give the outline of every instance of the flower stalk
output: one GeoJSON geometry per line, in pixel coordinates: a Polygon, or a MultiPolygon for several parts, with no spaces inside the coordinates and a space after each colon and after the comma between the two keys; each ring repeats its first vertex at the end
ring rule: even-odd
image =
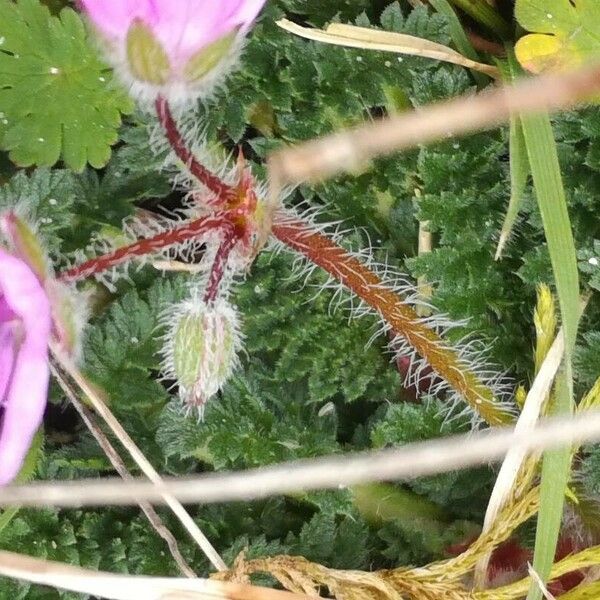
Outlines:
{"type": "MultiPolygon", "coordinates": [[[[271,235],[288,247],[323,269],[374,310],[390,328],[395,337],[403,341],[425,361],[424,371],[445,381],[451,391],[464,399],[473,411],[491,425],[502,425],[510,422],[513,418],[497,400],[492,389],[482,381],[470,364],[458,350],[447,344],[433,328],[392,288],[387,286],[377,274],[350,253],[300,218],[282,213],[269,226],[271,235]]],[[[239,246],[252,258],[257,249],[251,246],[252,236],[261,229],[255,185],[251,175],[244,168],[243,157],[240,162],[240,177],[238,185],[230,186],[200,163],[187,146],[172,115],[167,99],[159,95],[156,101],[156,111],[167,138],[174,151],[194,176],[215,195],[215,200],[202,208],[220,207],[214,213],[188,222],[182,226],[132,244],[91,260],[65,271],[61,276],[62,280],[77,280],[106,271],[137,256],[143,256],[189,240],[198,238],[210,231],[221,233],[202,300],[207,305],[214,303],[218,297],[224,275],[234,249],[239,246]]]]}
{"type": "Polygon", "coordinates": [[[402,336],[425,360],[431,368],[468,402],[472,409],[491,425],[500,425],[511,421],[511,416],[495,401],[493,392],[463,363],[455,350],[441,339],[435,331],[423,323],[416,311],[391,289],[372,271],[344,249],[300,219],[287,219],[274,223],[272,232],[275,237],[286,245],[307,257],[310,261],[321,267],[379,313],[397,335],[402,336]]]}
{"type": "Polygon", "coordinates": [[[234,192],[233,188],[224,182],[198,161],[187,145],[183,136],[178,128],[167,100],[164,96],[159,95],[155,102],[155,108],[158,119],[162,127],[169,144],[176,155],[183,163],[191,175],[210,190],[215,195],[218,202],[222,203],[225,198],[229,198],[234,192]]]}
{"type": "Polygon", "coordinates": [[[168,248],[202,236],[211,231],[229,229],[231,226],[226,213],[215,213],[215,214],[203,217],[190,221],[179,227],[158,234],[149,238],[145,238],[126,246],[121,247],[109,253],[91,259],[64,271],[59,275],[59,279],[66,282],[84,279],[91,276],[98,275],[131,260],[136,257],[146,256],[168,248]]]}

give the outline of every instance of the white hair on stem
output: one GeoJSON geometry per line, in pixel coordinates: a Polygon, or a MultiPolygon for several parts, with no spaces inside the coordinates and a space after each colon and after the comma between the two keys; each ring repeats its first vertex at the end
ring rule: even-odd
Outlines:
{"type": "MultiPolygon", "coordinates": [[[[488,351],[486,344],[471,333],[451,345],[446,338],[451,331],[464,327],[468,320],[452,320],[448,315],[435,313],[431,315],[415,318],[415,325],[425,326],[441,338],[438,342],[440,349],[451,350],[457,359],[458,365],[476,377],[483,385],[491,390],[498,408],[506,412],[512,412],[513,385],[510,378],[487,361],[488,351]]],[[[446,418],[452,419],[469,414],[475,426],[482,419],[472,405],[464,403],[462,396],[447,383],[442,375],[433,371],[427,360],[420,356],[406,338],[398,334],[387,344],[392,356],[390,360],[408,359],[403,385],[408,388],[413,388],[423,395],[445,395],[446,418]]],[[[389,262],[377,260],[375,256],[376,248],[366,247],[357,252],[348,249],[348,242],[345,236],[344,250],[371,270],[381,281],[380,288],[390,290],[403,299],[403,303],[413,308],[424,306],[435,309],[431,303],[423,300],[416,285],[412,283],[407,275],[394,268],[389,262]]],[[[330,309],[334,311],[344,307],[350,320],[369,315],[377,316],[381,324],[368,341],[369,345],[383,335],[389,334],[392,328],[374,308],[358,297],[335,277],[330,275],[325,281],[314,285],[317,289],[317,295],[325,291],[331,291],[330,309]]],[[[320,215],[320,208],[312,208],[307,215],[303,212],[299,215],[306,224],[306,236],[316,233],[324,234],[333,242],[341,238],[341,230],[338,223],[330,224],[315,221],[320,215]]],[[[310,285],[310,279],[318,267],[299,252],[294,252],[296,257],[292,267],[295,278],[303,280],[303,287],[310,285]]],[[[298,217],[292,211],[278,214],[278,222],[284,226],[289,216],[289,223],[294,222],[298,217]]],[[[282,242],[278,242],[279,250],[290,249],[282,242]]],[[[420,332],[414,331],[413,336],[421,337],[420,332]]]]}

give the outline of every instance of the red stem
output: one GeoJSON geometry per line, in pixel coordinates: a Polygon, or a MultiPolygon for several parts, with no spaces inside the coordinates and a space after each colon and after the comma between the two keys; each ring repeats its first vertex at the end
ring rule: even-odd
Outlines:
{"type": "Polygon", "coordinates": [[[173,116],[168,102],[163,96],[159,95],[155,102],[155,107],[159,121],[163,128],[170,145],[178,157],[186,166],[190,173],[218,197],[223,201],[235,194],[235,189],[224,182],[198,161],[188,147],[183,137],[178,128],[175,120],[173,116]]]}
{"type": "Polygon", "coordinates": [[[150,238],[142,239],[130,245],[122,247],[109,254],[94,258],[61,273],[58,278],[63,281],[72,281],[82,279],[106,271],[127,261],[136,256],[144,256],[197,237],[211,230],[218,229],[234,230],[226,213],[220,212],[188,222],[180,227],[166,231],[150,238]]]}
{"type": "Polygon", "coordinates": [[[232,228],[226,232],[222,241],[218,249],[212,266],[206,291],[204,298],[204,302],[208,304],[213,302],[216,298],[218,293],[219,287],[223,277],[228,258],[237,243],[244,234],[238,228],[232,228]]]}
{"type": "Polygon", "coordinates": [[[322,234],[313,230],[300,219],[285,219],[273,224],[272,232],[275,237],[322,268],[377,311],[397,335],[402,337],[426,360],[427,364],[457,392],[492,426],[510,422],[511,418],[495,401],[493,393],[460,359],[457,353],[440,338],[437,333],[423,323],[416,312],[407,304],[372,271],[341,247],[322,234]]]}

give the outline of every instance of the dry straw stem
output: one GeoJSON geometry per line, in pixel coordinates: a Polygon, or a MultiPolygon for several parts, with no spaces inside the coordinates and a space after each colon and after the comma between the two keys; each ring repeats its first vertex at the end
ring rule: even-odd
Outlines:
{"type": "MultiPolygon", "coordinates": [[[[543,406],[547,399],[564,354],[564,336],[561,328],[545,358],[529,392],[522,412],[515,426],[515,432],[526,433],[534,428],[539,418],[543,406]]],[[[514,486],[528,453],[521,448],[512,448],[508,452],[497,477],[488,505],[484,521],[483,530],[488,531],[497,519],[501,509],[512,495],[514,486]]],[[[476,583],[478,587],[483,587],[490,555],[483,557],[476,569],[476,583]]]]}
{"type": "MultiPolygon", "coordinates": [[[[65,356],[55,343],[51,343],[52,355],[64,372],[68,374],[84,393],[88,399],[96,413],[101,417],[149,480],[152,482],[151,486],[162,486],[163,480],[109,409],[98,391],[84,376],[69,358],[65,356]]],[[[184,527],[206,555],[214,567],[218,570],[226,570],[227,566],[181,503],[167,491],[163,491],[160,496],[162,502],[168,505],[184,527]]],[[[137,498],[131,497],[129,504],[148,501],[144,498],[137,498]]]]}
{"type": "MultiPolygon", "coordinates": [[[[96,422],[94,416],[79,400],[76,394],[67,381],[55,367],[51,365],[52,372],[59,385],[80,416],[83,421],[119,475],[125,480],[131,480],[132,477],[125,464],[112,444],[96,422]]],[[[175,538],[154,509],[149,503],[141,502],[140,507],[159,536],[164,539],[174,560],[182,573],[188,577],[193,578],[198,577],[182,556],[175,538]]]]}
{"type": "Polygon", "coordinates": [[[502,457],[513,447],[532,452],[585,442],[600,440],[600,411],[589,411],[573,417],[555,417],[547,420],[528,432],[515,433],[512,428],[494,428],[486,431],[409,444],[399,448],[296,461],[239,472],[212,473],[189,478],[167,479],[150,483],[141,479],[134,482],[124,482],[114,478],[83,480],[68,482],[40,482],[5,487],[0,498],[0,506],[24,505],[64,507],[114,505],[133,505],[140,501],[167,503],[174,498],[190,503],[198,502],[209,503],[258,499],[280,494],[290,494],[305,490],[330,489],[378,481],[415,478],[488,463],[502,457]]]}
{"type": "Polygon", "coordinates": [[[493,78],[498,78],[500,73],[497,67],[471,60],[447,46],[414,36],[338,23],[332,23],[324,30],[300,26],[286,19],[277,21],[278,26],[291,33],[310,40],[358,49],[373,50],[423,57],[446,62],[466,67],[483,73],[493,78]]]}
{"type": "Polygon", "coordinates": [[[518,526],[533,516],[539,508],[539,488],[535,488],[514,505],[506,509],[494,530],[483,535],[459,557],[418,568],[402,568],[372,572],[350,571],[331,569],[300,557],[278,556],[245,561],[243,557],[238,558],[231,572],[214,574],[214,579],[244,581],[253,573],[265,572],[270,574],[289,590],[312,594],[324,586],[328,588],[333,596],[341,600],[396,600],[401,597],[422,600],[472,600],[477,597],[466,587],[464,578],[473,568],[479,556],[506,540],[518,526]]]}
{"type": "Polygon", "coordinates": [[[512,86],[495,88],[476,95],[466,96],[432,105],[425,108],[368,123],[290,148],[273,153],[268,161],[274,194],[278,194],[282,186],[327,178],[339,172],[356,170],[366,162],[380,156],[426,143],[499,125],[516,113],[528,113],[544,110],[555,111],[565,109],[587,100],[600,90],[600,66],[594,65],[570,72],[542,76],[520,82],[512,86]]]}
{"type": "Polygon", "coordinates": [[[112,600],[216,600],[220,599],[237,600],[309,600],[306,596],[235,583],[224,583],[203,579],[166,578],[120,575],[90,570],[9,552],[1,551],[0,556],[0,575],[33,583],[112,600]]]}
{"type": "Polygon", "coordinates": [[[556,600],[555,596],[550,593],[547,588],[543,581],[539,575],[534,569],[531,565],[528,565],[528,572],[533,581],[537,584],[543,595],[546,600],[556,600]]]}
{"type": "Polygon", "coordinates": [[[486,555],[506,540],[513,534],[514,530],[534,516],[539,511],[540,493],[539,487],[535,487],[527,492],[522,498],[504,508],[490,530],[482,533],[479,537],[465,552],[454,558],[432,564],[424,568],[413,569],[413,576],[422,579],[458,579],[472,571],[482,556],[486,555]]]}

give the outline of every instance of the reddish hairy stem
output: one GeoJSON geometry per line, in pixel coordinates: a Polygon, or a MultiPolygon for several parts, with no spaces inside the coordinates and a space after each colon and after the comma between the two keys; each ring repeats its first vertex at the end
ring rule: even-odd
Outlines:
{"type": "Polygon", "coordinates": [[[58,278],[63,281],[72,281],[82,279],[108,270],[131,259],[136,256],[144,256],[197,237],[211,230],[220,229],[233,230],[233,226],[225,213],[217,213],[185,223],[180,227],[161,233],[149,238],[142,239],[130,245],[119,248],[113,252],[94,258],[61,273],[58,278]]]}
{"type": "Polygon", "coordinates": [[[219,198],[225,199],[235,194],[234,189],[223,181],[198,161],[188,147],[183,137],[178,128],[175,120],[173,116],[168,102],[163,96],[159,95],[155,102],[155,107],[158,118],[163,128],[168,141],[173,150],[181,161],[185,164],[190,173],[211,191],[219,198]]]}
{"type": "Polygon", "coordinates": [[[221,281],[223,277],[228,258],[237,243],[244,234],[237,228],[231,228],[225,235],[218,249],[213,262],[206,291],[204,298],[204,302],[208,304],[212,302],[216,299],[221,281]]]}
{"type": "Polygon", "coordinates": [[[321,267],[379,313],[397,335],[402,337],[427,361],[428,365],[468,402],[470,406],[492,426],[510,422],[510,417],[494,400],[493,392],[479,380],[477,376],[468,369],[454,350],[446,345],[436,332],[425,325],[414,310],[407,304],[392,290],[386,287],[378,276],[345,250],[323,235],[309,228],[305,222],[299,220],[283,220],[274,224],[272,230],[273,235],[286,245],[307,257],[310,261],[321,267]]]}

